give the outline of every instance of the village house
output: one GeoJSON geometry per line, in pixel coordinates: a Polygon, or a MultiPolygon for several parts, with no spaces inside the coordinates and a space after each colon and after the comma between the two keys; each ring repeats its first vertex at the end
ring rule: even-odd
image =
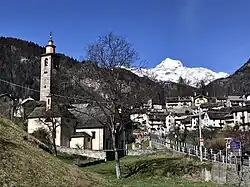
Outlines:
{"type": "Polygon", "coordinates": [[[217,109],[218,110],[224,107],[224,104],[219,102],[217,103],[207,102],[209,103],[204,103],[200,105],[200,108],[204,111],[206,111],[210,109],[217,109]]]}
{"type": "Polygon", "coordinates": [[[234,124],[241,126],[241,129],[249,129],[250,121],[250,107],[248,106],[245,106],[241,107],[233,107],[231,112],[232,116],[233,114],[234,124]]]}
{"type": "Polygon", "coordinates": [[[168,114],[164,112],[158,113],[160,112],[151,112],[149,115],[148,113],[149,123],[150,128],[151,126],[150,131],[151,133],[155,133],[161,135],[166,133],[166,123],[165,125],[166,121],[166,118],[168,114]]]}
{"type": "MultiPolygon", "coordinates": [[[[111,144],[110,133],[108,127],[105,125],[109,122],[107,122],[107,118],[104,114],[99,107],[91,106],[88,104],[74,104],[72,108],[70,109],[71,113],[75,116],[77,120],[77,124],[74,131],[73,135],[71,137],[70,143],[70,147],[75,148],[79,148],[94,150],[99,150],[110,149],[112,145],[111,144]]],[[[124,144],[124,140],[122,140],[123,142],[124,144]]],[[[108,112],[110,111],[105,111],[108,112]]]]}
{"type": "Polygon", "coordinates": [[[242,96],[244,97],[246,101],[250,101],[250,92],[246,93],[242,96]]]}
{"type": "Polygon", "coordinates": [[[245,100],[246,102],[245,96],[229,96],[227,97],[226,106],[229,107],[234,107],[241,106],[245,106],[245,100]]]}
{"type": "Polygon", "coordinates": [[[218,103],[225,104],[227,100],[227,97],[225,95],[224,97],[220,96],[221,97],[216,97],[216,103],[218,103]]]}
{"type": "Polygon", "coordinates": [[[170,97],[166,98],[166,108],[182,107],[183,106],[192,106],[193,102],[193,97],[189,96],[191,97],[170,97]]]}
{"type": "Polygon", "coordinates": [[[15,107],[14,112],[14,117],[20,118],[24,118],[24,120],[27,116],[26,115],[27,112],[25,110],[26,107],[29,103],[34,102],[35,104],[35,100],[33,98],[29,97],[27,98],[22,100],[20,97],[19,101],[15,107]]]}
{"type": "Polygon", "coordinates": [[[149,128],[150,127],[149,124],[148,114],[147,116],[148,110],[145,108],[136,108],[132,109],[130,116],[130,119],[135,123],[139,123],[141,127],[142,126],[145,126],[145,128],[149,128]]]}
{"type": "Polygon", "coordinates": [[[209,100],[210,99],[206,96],[202,95],[197,95],[199,96],[195,96],[194,99],[194,106],[196,107],[200,107],[200,105],[208,102],[209,100]]]}
{"type": "Polygon", "coordinates": [[[166,116],[166,131],[167,133],[170,132],[171,126],[172,128],[175,124],[175,117],[173,113],[172,112],[168,112],[170,113],[166,116]]]}
{"type": "Polygon", "coordinates": [[[226,115],[225,113],[217,112],[207,111],[204,115],[202,122],[204,126],[204,127],[216,129],[217,128],[222,129],[224,127],[225,123],[224,120],[225,122],[225,115],[226,115]]]}

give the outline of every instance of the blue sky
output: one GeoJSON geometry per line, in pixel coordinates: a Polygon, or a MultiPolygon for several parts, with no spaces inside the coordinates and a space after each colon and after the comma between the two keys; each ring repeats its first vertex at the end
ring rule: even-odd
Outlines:
{"type": "Polygon", "coordinates": [[[209,68],[216,71],[223,71],[231,73],[237,69],[249,59],[250,55],[250,16],[249,12],[250,0],[125,0],[44,0],[40,1],[36,0],[5,0],[1,1],[0,22],[0,35],[16,37],[35,42],[41,45],[46,45],[48,38],[49,32],[53,31],[53,37],[57,46],[57,51],[76,58],[82,58],[85,54],[85,48],[88,43],[95,40],[100,35],[104,35],[111,31],[118,35],[125,35],[131,43],[132,42],[139,53],[142,60],[146,60],[148,67],[153,67],[168,57],[181,60],[185,66],[194,67],[200,66],[209,68]]]}

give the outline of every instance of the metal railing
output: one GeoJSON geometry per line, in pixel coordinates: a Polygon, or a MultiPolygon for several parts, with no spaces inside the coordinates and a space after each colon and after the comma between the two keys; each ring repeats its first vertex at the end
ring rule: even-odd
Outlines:
{"type": "MultiPolygon", "coordinates": [[[[190,144],[181,143],[175,142],[166,141],[166,139],[162,138],[161,138],[158,136],[151,136],[151,139],[152,145],[156,145],[159,147],[165,148],[169,150],[173,151],[180,154],[197,157],[200,157],[200,151],[198,146],[194,146],[190,144]]],[[[226,156],[227,155],[223,154],[223,151],[220,151],[216,153],[211,149],[206,149],[208,148],[203,147],[202,156],[204,161],[208,160],[213,161],[225,163],[230,164],[239,164],[250,167],[250,157],[246,158],[238,156],[233,156],[232,153],[230,153],[226,156]]]]}

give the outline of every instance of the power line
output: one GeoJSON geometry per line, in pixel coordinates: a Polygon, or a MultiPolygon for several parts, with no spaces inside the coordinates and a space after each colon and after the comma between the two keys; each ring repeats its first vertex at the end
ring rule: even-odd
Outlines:
{"type": "MultiPolygon", "coordinates": [[[[4,82],[4,83],[8,84],[21,88],[29,90],[40,93],[40,90],[38,90],[30,88],[20,85],[14,83],[1,79],[0,78],[0,82],[4,82]]],[[[82,96],[73,97],[65,96],[57,94],[52,94],[53,96],[65,98],[70,99],[82,101],[86,101],[85,102],[88,100],[81,97],[82,96]],[[82,98],[79,98],[80,97],[82,98]]],[[[103,103],[108,103],[106,102],[100,102],[103,103]]]]}
{"type": "Polygon", "coordinates": [[[0,79],[0,82],[3,82],[11,85],[25,89],[27,89],[35,92],[39,92],[40,94],[40,91],[38,90],[26,87],[13,83],[2,79],[0,79]]]}

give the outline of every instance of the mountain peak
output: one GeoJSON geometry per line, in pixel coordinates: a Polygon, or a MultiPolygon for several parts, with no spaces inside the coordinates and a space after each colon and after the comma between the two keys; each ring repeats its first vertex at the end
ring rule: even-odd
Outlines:
{"type": "Polygon", "coordinates": [[[183,67],[183,63],[182,65],[181,61],[172,59],[171,58],[167,58],[164,60],[154,68],[157,69],[163,69],[161,68],[167,69],[165,68],[170,69],[174,69],[172,70],[183,67]]]}
{"type": "Polygon", "coordinates": [[[139,76],[146,76],[155,80],[155,79],[161,81],[169,81],[178,83],[179,78],[181,77],[186,80],[186,81],[190,86],[197,87],[197,86],[202,80],[206,84],[207,84],[216,79],[223,78],[228,76],[228,74],[223,72],[215,72],[209,69],[200,67],[185,67],[180,60],[176,60],[169,58],[167,58],[164,60],[159,64],[153,68],[149,69],[143,69],[139,71],[133,70],[131,71],[133,72],[139,76]]]}

